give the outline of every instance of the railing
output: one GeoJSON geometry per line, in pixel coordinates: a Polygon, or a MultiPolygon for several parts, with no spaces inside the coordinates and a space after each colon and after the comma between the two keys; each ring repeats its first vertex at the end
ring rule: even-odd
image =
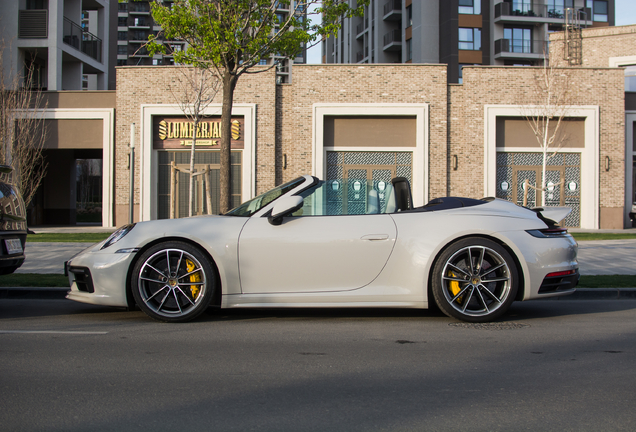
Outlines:
{"type": "Polygon", "coordinates": [[[402,9],[402,7],[401,0],[391,0],[385,4],[384,7],[384,15],[387,15],[392,12],[397,12],[401,13],[402,9]]]}
{"type": "Polygon", "coordinates": [[[44,9],[36,9],[32,10],[18,10],[18,38],[23,39],[29,39],[48,38],[48,10],[44,9]]]}
{"type": "Polygon", "coordinates": [[[356,30],[356,34],[359,35],[364,32],[367,28],[367,19],[365,18],[363,22],[357,25],[356,30]]]}
{"type": "Polygon", "coordinates": [[[401,43],[402,39],[402,34],[400,29],[396,29],[384,35],[384,46],[390,45],[390,44],[395,42],[400,43],[401,43]]]}
{"type": "Polygon", "coordinates": [[[102,40],[89,32],[85,32],[80,26],[64,16],[63,31],[63,41],[64,43],[73,47],[94,59],[101,62],[102,46],[102,40]]]}
{"type": "Polygon", "coordinates": [[[135,48],[134,46],[130,46],[128,49],[129,56],[149,56],[150,54],[147,48],[145,47],[140,47],[136,49],[135,48]]]}
{"type": "Polygon", "coordinates": [[[136,12],[149,13],[150,11],[150,4],[148,3],[134,2],[129,2],[128,5],[128,9],[129,13],[132,12],[136,12]]]}
{"type": "Polygon", "coordinates": [[[358,51],[356,54],[356,62],[360,62],[361,61],[365,58],[368,57],[369,50],[368,47],[366,47],[362,50],[364,51],[358,51]]]}
{"type": "MultiPolygon", "coordinates": [[[[564,19],[565,15],[565,7],[551,7],[544,4],[537,4],[537,2],[514,2],[516,3],[503,2],[495,5],[495,19],[503,16],[522,17],[534,18],[535,17],[541,18],[564,19]]],[[[581,14],[587,14],[589,17],[589,8],[582,8],[578,10],[581,14]]]]}
{"type": "Polygon", "coordinates": [[[513,39],[500,39],[495,41],[495,54],[505,53],[526,54],[539,54],[543,55],[546,51],[547,47],[545,41],[541,40],[513,39]]]}

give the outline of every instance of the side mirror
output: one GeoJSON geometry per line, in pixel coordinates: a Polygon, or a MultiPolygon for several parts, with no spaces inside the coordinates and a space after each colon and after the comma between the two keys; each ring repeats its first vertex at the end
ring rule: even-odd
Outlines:
{"type": "Polygon", "coordinates": [[[287,196],[289,197],[284,197],[277,200],[272,210],[271,214],[268,218],[269,223],[273,225],[281,225],[283,217],[287,216],[293,213],[299,209],[303,207],[303,198],[300,196],[287,196]]]}

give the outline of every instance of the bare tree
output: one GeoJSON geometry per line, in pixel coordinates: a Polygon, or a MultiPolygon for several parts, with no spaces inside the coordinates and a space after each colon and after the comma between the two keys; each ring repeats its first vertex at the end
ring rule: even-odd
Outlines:
{"type": "Polygon", "coordinates": [[[189,178],[189,216],[193,216],[194,198],[194,166],[197,137],[200,122],[203,117],[206,110],[213,101],[221,86],[221,84],[216,75],[206,68],[198,67],[190,67],[180,66],[176,68],[177,72],[172,78],[169,86],[169,90],[175,101],[185,116],[193,122],[190,157],[189,178]]]}
{"type": "Polygon", "coordinates": [[[11,69],[5,63],[8,51],[7,44],[0,40],[0,164],[10,165],[14,168],[15,181],[21,192],[26,205],[28,206],[42,181],[45,174],[46,166],[42,150],[46,136],[46,130],[42,114],[46,106],[44,102],[42,93],[38,87],[34,85],[34,68],[25,67],[24,75],[7,76],[6,71],[11,69]]]}
{"type": "Polygon", "coordinates": [[[546,200],[544,192],[547,190],[546,177],[547,162],[560,151],[568,141],[568,137],[563,130],[563,122],[566,117],[571,106],[571,89],[569,69],[561,67],[555,63],[550,63],[546,60],[543,67],[536,69],[532,83],[536,97],[536,104],[530,105],[526,104],[522,105],[521,111],[533,133],[542,152],[542,167],[541,186],[537,185],[536,189],[541,191],[542,201],[541,205],[545,206],[546,200]]]}

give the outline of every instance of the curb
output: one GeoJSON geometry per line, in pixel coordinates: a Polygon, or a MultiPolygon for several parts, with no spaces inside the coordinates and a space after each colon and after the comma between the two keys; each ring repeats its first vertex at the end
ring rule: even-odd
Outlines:
{"type": "Polygon", "coordinates": [[[576,290],[573,294],[552,298],[555,300],[559,299],[566,300],[620,300],[618,299],[632,300],[636,299],[636,288],[576,288],[576,290]]]}
{"type": "MultiPolygon", "coordinates": [[[[577,288],[575,292],[568,295],[545,298],[540,300],[636,300],[636,288],[577,288]]],[[[70,288],[64,287],[0,287],[0,299],[65,299],[66,295],[70,288]]]]}

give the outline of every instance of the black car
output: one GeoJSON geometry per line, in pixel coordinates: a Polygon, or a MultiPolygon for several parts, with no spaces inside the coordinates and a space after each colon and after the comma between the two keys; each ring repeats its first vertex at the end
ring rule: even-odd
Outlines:
{"type": "Polygon", "coordinates": [[[22,265],[25,259],[24,249],[27,235],[26,210],[24,202],[20,193],[13,180],[13,168],[5,165],[0,165],[0,275],[12,273],[22,265]]]}

